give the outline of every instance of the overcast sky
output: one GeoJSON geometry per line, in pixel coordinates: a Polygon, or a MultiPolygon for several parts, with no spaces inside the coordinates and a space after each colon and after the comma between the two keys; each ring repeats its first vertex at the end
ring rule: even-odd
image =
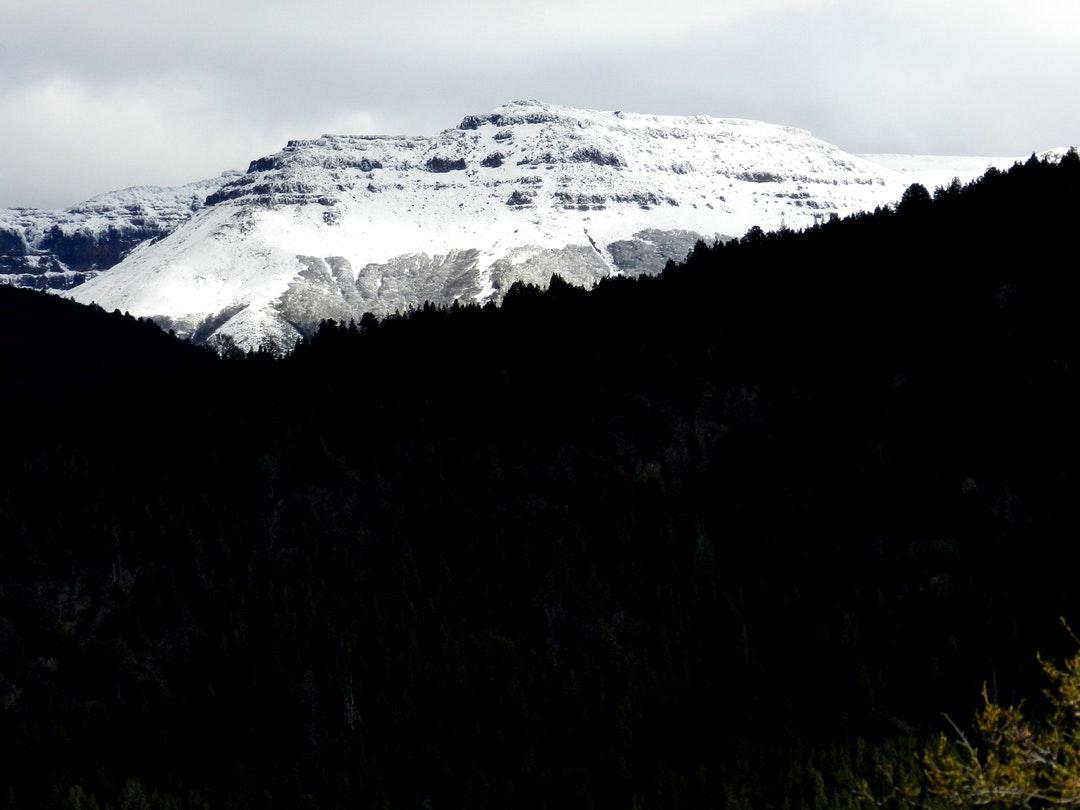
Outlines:
{"type": "Polygon", "coordinates": [[[245,166],[252,158],[279,150],[287,140],[329,132],[430,134],[511,99],[535,98],[566,105],[647,112],[753,118],[803,127],[851,152],[1011,155],[1080,142],[1080,0],[459,0],[11,0],[0,0],[0,205],[66,206],[103,191],[138,184],[177,184],[245,166]]]}

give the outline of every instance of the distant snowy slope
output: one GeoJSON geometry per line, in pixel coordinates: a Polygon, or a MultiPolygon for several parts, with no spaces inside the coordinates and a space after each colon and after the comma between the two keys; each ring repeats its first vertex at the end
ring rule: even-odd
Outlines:
{"type": "Polygon", "coordinates": [[[29,208],[0,209],[0,283],[40,289],[66,289],[77,285],[116,264],[139,243],[166,235],[192,216],[204,203],[206,197],[218,188],[230,177],[231,173],[217,178],[174,187],[135,187],[103,194],[65,210],[45,210],[29,208]]]}
{"type": "Polygon", "coordinates": [[[516,280],[546,284],[553,272],[585,286],[611,274],[657,273],[669,259],[682,259],[697,240],[743,234],[750,226],[799,228],[834,214],[843,215],[896,201],[912,181],[934,186],[980,173],[979,159],[915,159],[907,165],[897,156],[858,157],[794,128],[738,119],[662,116],[574,109],[532,102],[514,102],[483,115],[467,116],[458,127],[432,136],[397,137],[328,136],[289,143],[281,152],[253,161],[246,173],[220,181],[192,216],[167,237],[138,246],[119,265],[67,293],[75,299],[146,316],[199,340],[231,338],[243,346],[288,346],[325,318],[350,319],[369,311],[380,315],[424,303],[497,298],[516,280]]]}
{"type": "MultiPolygon", "coordinates": [[[[968,182],[982,176],[990,167],[1005,171],[1018,161],[1023,161],[1031,157],[998,157],[880,154],[863,154],[865,159],[900,173],[908,184],[920,183],[932,191],[938,186],[947,185],[954,177],[963,182],[968,182]]],[[[1059,147],[1037,153],[1035,158],[1057,162],[1067,152],[1069,147],[1059,147]]]]}
{"type": "Polygon", "coordinates": [[[954,177],[963,182],[967,182],[980,176],[992,167],[1003,170],[1008,168],[1022,158],[1012,157],[990,157],[886,154],[863,154],[863,158],[892,170],[902,175],[907,184],[920,183],[932,191],[938,186],[947,185],[954,177]]]}
{"type": "Polygon", "coordinates": [[[978,177],[991,167],[1006,169],[1020,158],[1014,157],[993,157],[971,156],[885,154],[863,154],[862,158],[902,173],[935,172],[937,177],[952,171],[963,180],[978,177]]]}

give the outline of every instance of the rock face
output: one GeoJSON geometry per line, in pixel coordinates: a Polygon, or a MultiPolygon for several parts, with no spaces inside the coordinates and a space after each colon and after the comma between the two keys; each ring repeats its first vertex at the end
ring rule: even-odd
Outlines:
{"type": "MultiPolygon", "coordinates": [[[[289,142],[281,152],[252,161],[247,172],[224,177],[204,190],[202,206],[193,202],[170,235],[131,232],[120,248],[99,237],[85,249],[68,243],[66,256],[83,255],[82,264],[62,264],[69,272],[94,272],[142,238],[117,266],[66,292],[75,299],[146,316],[199,340],[230,338],[245,348],[264,343],[285,348],[325,318],[357,319],[367,311],[379,315],[421,304],[498,298],[517,280],[546,284],[554,272],[585,286],[611,274],[658,273],[669,259],[681,260],[698,240],[713,241],[751,228],[804,227],[832,214],[842,215],[896,201],[913,178],[901,170],[846,153],[800,129],[736,119],[657,116],[575,109],[518,101],[487,114],[467,116],[458,127],[427,137],[330,136],[289,142]]],[[[996,161],[982,158],[956,169],[949,163],[925,168],[918,181],[973,177],[996,161]]],[[[13,229],[2,244],[15,256],[24,244],[45,245],[13,229]]]]}
{"type": "Polygon", "coordinates": [[[633,234],[633,238],[626,240],[619,240],[608,245],[608,251],[616,267],[624,273],[631,275],[654,274],[663,269],[669,259],[674,256],[686,257],[701,237],[695,232],[682,230],[673,230],[665,231],[649,228],[633,234]]]}
{"type": "Polygon", "coordinates": [[[203,207],[206,195],[221,185],[224,177],[173,188],[137,187],[101,195],[64,211],[50,211],[26,208],[0,209],[0,283],[39,289],[62,290],[76,286],[117,264],[140,243],[167,235],[203,207]]]}

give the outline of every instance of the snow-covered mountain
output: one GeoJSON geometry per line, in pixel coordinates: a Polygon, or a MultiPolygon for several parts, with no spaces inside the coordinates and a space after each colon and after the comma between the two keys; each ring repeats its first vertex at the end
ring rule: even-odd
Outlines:
{"type": "Polygon", "coordinates": [[[65,210],[46,210],[31,208],[0,209],[0,284],[55,290],[72,288],[114,266],[138,244],[168,235],[203,206],[205,198],[238,172],[230,172],[221,177],[174,187],[135,187],[103,194],[65,210]]]}
{"type": "Polygon", "coordinates": [[[379,315],[424,303],[496,298],[518,279],[546,284],[553,272],[585,286],[609,275],[660,271],[668,259],[682,259],[697,240],[743,234],[750,226],[799,228],[835,213],[842,215],[896,201],[910,182],[938,185],[979,175],[989,165],[1009,166],[1014,158],[968,158],[901,162],[898,156],[870,159],[849,154],[798,129],[748,120],[662,116],[574,109],[531,102],[514,102],[485,115],[467,116],[458,127],[428,137],[328,136],[289,143],[280,153],[253,161],[246,172],[196,186],[207,193],[201,207],[193,200],[170,235],[138,245],[118,265],[65,293],[76,299],[145,316],[200,340],[229,336],[242,346],[288,346],[324,318],[350,319],[369,311],[379,315]]]}

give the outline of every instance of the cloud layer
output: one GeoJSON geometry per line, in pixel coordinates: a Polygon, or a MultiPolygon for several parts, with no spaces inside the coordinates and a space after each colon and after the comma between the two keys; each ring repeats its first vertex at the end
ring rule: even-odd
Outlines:
{"type": "Polygon", "coordinates": [[[0,65],[0,205],[62,206],[125,184],[176,184],[244,166],[251,158],[277,150],[288,139],[327,132],[434,132],[511,98],[532,97],[578,106],[748,117],[801,126],[852,151],[1015,154],[1080,141],[1080,106],[1072,101],[1080,68],[1080,5],[1073,0],[768,0],[724,2],[615,0],[523,2],[519,0],[333,2],[126,0],[14,0],[0,65]]]}

